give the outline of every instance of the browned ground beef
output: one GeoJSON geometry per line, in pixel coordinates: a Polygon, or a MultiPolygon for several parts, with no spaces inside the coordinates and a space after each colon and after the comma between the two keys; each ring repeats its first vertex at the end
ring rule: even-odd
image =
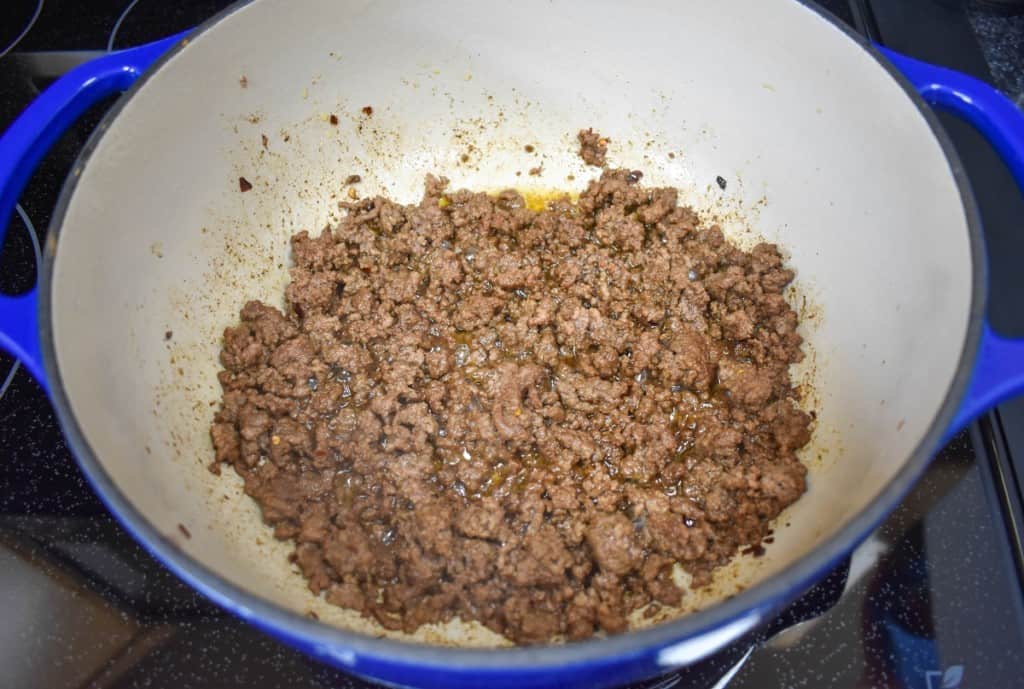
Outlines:
{"type": "Polygon", "coordinates": [[[577,136],[580,143],[580,148],[579,155],[587,164],[598,167],[604,167],[606,157],[608,140],[590,128],[586,130],[580,130],[577,136]]]}
{"type": "Polygon", "coordinates": [[[795,314],[781,294],[793,276],[771,243],[743,251],[724,240],[719,227],[702,227],[692,209],[678,206],[676,190],[641,187],[636,172],[608,170],[573,203],[562,199],[535,213],[514,190],[495,195],[445,189],[445,180],[429,177],[420,205],[403,206],[378,196],[343,205],[349,213],[337,228],[292,237],[294,260],[285,313],[254,300],[243,307],[240,325],[225,330],[220,379],[225,393],[212,430],[217,462],[233,465],[278,538],[294,540],[294,558],[315,593],[402,631],[457,617],[477,621],[519,643],[625,630],[629,613],[650,603],[678,604],[683,593],[671,579],[672,564],[679,561],[699,587],[741,547],[760,542],[774,517],[803,493],[805,469],[794,453],[809,441],[810,416],[797,409],[787,367],[802,358],[795,314]]]}

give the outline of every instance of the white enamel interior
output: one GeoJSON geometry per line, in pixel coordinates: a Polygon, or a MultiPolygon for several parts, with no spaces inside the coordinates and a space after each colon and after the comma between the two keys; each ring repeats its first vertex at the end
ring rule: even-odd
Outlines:
{"type": "MultiPolygon", "coordinates": [[[[380,634],[370,623],[313,598],[229,470],[218,478],[207,471],[212,452],[208,431],[219,389],[215,378],[221,333],[250,297],[281,304],[291,233],[334,222],[343,179],[358,172],[363,193],[379,191],[406,202],[419,198],[424,173],[435,170],[470,188],[580,188],[597,173],[577,160],[574,132],[590,125],[612,139],[611,163],[645,171],[645,183],[679,186],[686,201],[718,220],[741,242],[759,235],[783,245],[798,276],[796,298],[807,298],[805,327],[811,357],[803,370],[820,423],[805,456],[810,472],[810,491],[784,515],[765,557],[739,559],[707,590],[687,596],[685,609],[704,606],[783,569],[857,515],[902,466],[934,417],[956,370],[968,323],[972,270],[966,218],[947,161],[924,119],[896,82],[867,54],[828,22],[794,0],[604,2],[551,0],[401,2],[259,0],[221,21],[160,68],[124,107],[81,171],[61,229],[52,285],[52,319],[59,370],[73,413],[98,461],[144,517],[197,560],[244,588],[300,612],[313,610],[326,622],[380,634]],[[250,193],[239,193],[240,175],[254,184],[250,193]],[[541,163],[544,175],[530,178],[525,171],[541,163]],[[725,193],[714,182],[719,174],[729,182],[725,193]]],[[[417,638],[438,643],[488,644],[500,641],[472,624],[421,630],[417,638]]]]}

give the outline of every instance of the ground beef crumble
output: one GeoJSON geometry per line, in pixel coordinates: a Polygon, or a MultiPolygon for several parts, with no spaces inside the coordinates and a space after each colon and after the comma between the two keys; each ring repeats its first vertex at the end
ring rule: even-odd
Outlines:
{"type": "MultiPolygon", "coordinates": [[[[221,357],[223,400],[211,429],[216,463],[232,464],[278,538],[293,540],[293,556],[315,594],[375,619],[386,628],[410,632],[426,623],[473,619],[521,644],[623,631],[630,613],[649,604],[678,605],[684,592],[672,582],[673,563],[680,563],[700,587],[742,547],[760,543],[775,516],[805,491],[805,469],[794,453],[810,440],[810,416],[797,408],[787,367],[802,358],[796,315],[781,294],[793,275],[771,243],[741,251],[677,201],[674,189],[643,188],[635,172],[607,169],[573,204],[566,198],[533,212],[515,190],[494,195],[447,190],[445,179],[429,176],[421,203],[404,207],[379,196],[342,204],[348,214],[336,228],[295,234],[286,312],[252,300],[241,310],[241,324],[226,329],[221,357]]],[[[586,150],[591,132],[580,132],[586,150]]]]}
{"type": "Polygon", "coordinates": [[[592,129],[579,130],[577,137],[580,144],[580,149],[579,154],[583,161],[589,165],[600,167],[605,166],[608,140],[592,129]]]}

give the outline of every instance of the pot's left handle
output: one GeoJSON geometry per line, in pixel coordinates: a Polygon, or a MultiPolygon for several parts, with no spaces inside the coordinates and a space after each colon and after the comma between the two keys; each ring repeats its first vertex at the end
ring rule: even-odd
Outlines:
{"type": "MultiPolygon", "coordinates": [[[[184,33],[139,47],[111,53],[74,68],[55,82],[28,106],[0,138],[0,247],[3,241],[11,215],[17,200],[39,161],[57,139],[86,109],[108,95],[127,90],[153,62],[180,41],[187,40],[184,33]]],[[[44,388],[48,388],[41,355],[38,326],[38,289],[34,286],[29,292],[16,296],[0,295],[0,346],[18,359],[44,388]]]]}
{"type": "MultiPolygon", "coordinates": [[[[982,81],[955,71],[919,61],[880,47],[881,52],[904,74],[919,93],[932,107],[954,114],[974,126],[989,142],[1006,164],[1024,194],[1024,113],[1002,93],[982,81]]],[[[972,419],[999,403],[1024,391],[1024,339],[1006,338],[995,332],[986,320],[984,325],[971,383],[947,432],[946,439],[969,423],[972,419]]]]}

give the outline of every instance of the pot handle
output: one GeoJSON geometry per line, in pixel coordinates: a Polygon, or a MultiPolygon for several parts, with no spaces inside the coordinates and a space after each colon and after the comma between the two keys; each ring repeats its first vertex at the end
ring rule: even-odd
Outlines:
{"type": "MultiPolygon", "coordinates": [[[[985,137],[1006,164],[1018,185],[1024,194],[1024,113],[1002,93],[982,81],[955,71],[915,60],[883,47],[877,48],[910,82],[918,92],[932,107],[955,115],[972,125],[985,137]]],[[[999,336],[987,321],[983,325],[981,339],[970,386],[947,433],[947,438],[964,427],[977,416],[1000,402],[1024,391],[1024,341],[999,336]]]]}
{"type": "MultiPolygon", "coordinates": [[[[19,196],[42,157],[62,134],[84,111],[104,97],[128,89],[155,60],[184,38],[186,34],[180,34],[149,44],[108,54],[74,68],[55,82],[28,106],[0,137],[0,246],[3,241],[13,209],[19,196]]],[[[21,361],[43,388],[48,389],[41,353],[38,324],[38,285],[18,296],[0,295],[0,346],[21,361]]]]}

